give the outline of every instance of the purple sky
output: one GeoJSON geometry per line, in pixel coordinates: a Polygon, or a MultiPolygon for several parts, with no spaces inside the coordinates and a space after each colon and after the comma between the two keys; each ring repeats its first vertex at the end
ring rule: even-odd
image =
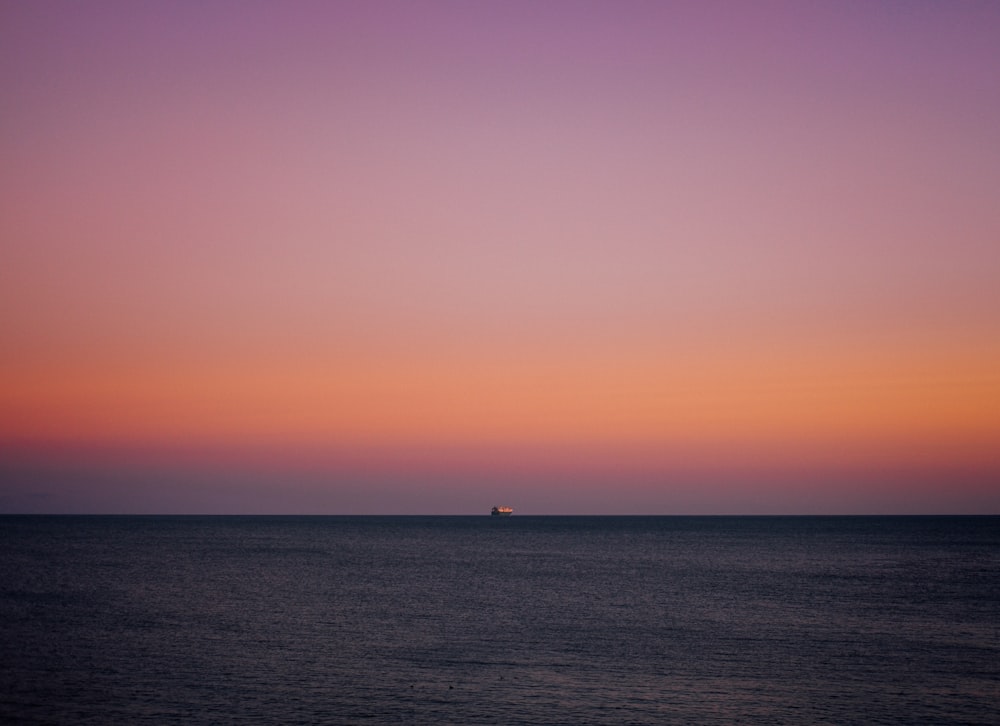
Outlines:
{"type": "Polygon", "coordinates": [[[498,503],[533,513],[1000,512],[1000,4],[989,2],[401,2],[29,2],[0,9],[0,153],[0,511],[481,512],[498,503]]]}

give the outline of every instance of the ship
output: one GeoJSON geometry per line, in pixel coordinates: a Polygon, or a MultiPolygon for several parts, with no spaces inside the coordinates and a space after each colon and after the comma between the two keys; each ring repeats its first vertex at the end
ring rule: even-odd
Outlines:
{"type": "Polygon", "coordinates": [[[504,506],[494,506],[491,511],[491,516],[510,516],[514,510],[510,507],[504,506]]]}

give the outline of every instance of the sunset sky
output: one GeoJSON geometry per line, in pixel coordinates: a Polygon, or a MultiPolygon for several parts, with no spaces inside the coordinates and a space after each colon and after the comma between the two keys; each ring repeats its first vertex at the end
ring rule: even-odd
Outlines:
{"type": "Polygon", "coordinates": [[[0,20],[0,512],[466,514],[508,503],[519,514],[1000,513],[1000,2],[948,2],[135,2],[4,2],[0,20]]]}

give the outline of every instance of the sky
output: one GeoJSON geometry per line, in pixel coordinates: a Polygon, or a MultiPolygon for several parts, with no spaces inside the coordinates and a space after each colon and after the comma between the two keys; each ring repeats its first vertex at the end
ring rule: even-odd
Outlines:
{"type": "Polygon", "coordinates": [[[1000,514],[1000,2],[822,2],[48,2],[0,3],[0,513],[150,513],[477,514],[501,503],[521,514],[1000,514]]]}

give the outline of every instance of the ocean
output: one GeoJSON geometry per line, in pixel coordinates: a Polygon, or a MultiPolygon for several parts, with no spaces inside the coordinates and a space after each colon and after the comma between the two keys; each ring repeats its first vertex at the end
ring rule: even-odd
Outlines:
{"type": "Polygon", "coordinates": [[[1000,517],[564,517],[515,515],[511,517],[469,516],[276,517],[224,516],[0,516],[0,722],[24,724],[679,724],[701,723],[850,724],[1000,724],[1000,517]]]}

